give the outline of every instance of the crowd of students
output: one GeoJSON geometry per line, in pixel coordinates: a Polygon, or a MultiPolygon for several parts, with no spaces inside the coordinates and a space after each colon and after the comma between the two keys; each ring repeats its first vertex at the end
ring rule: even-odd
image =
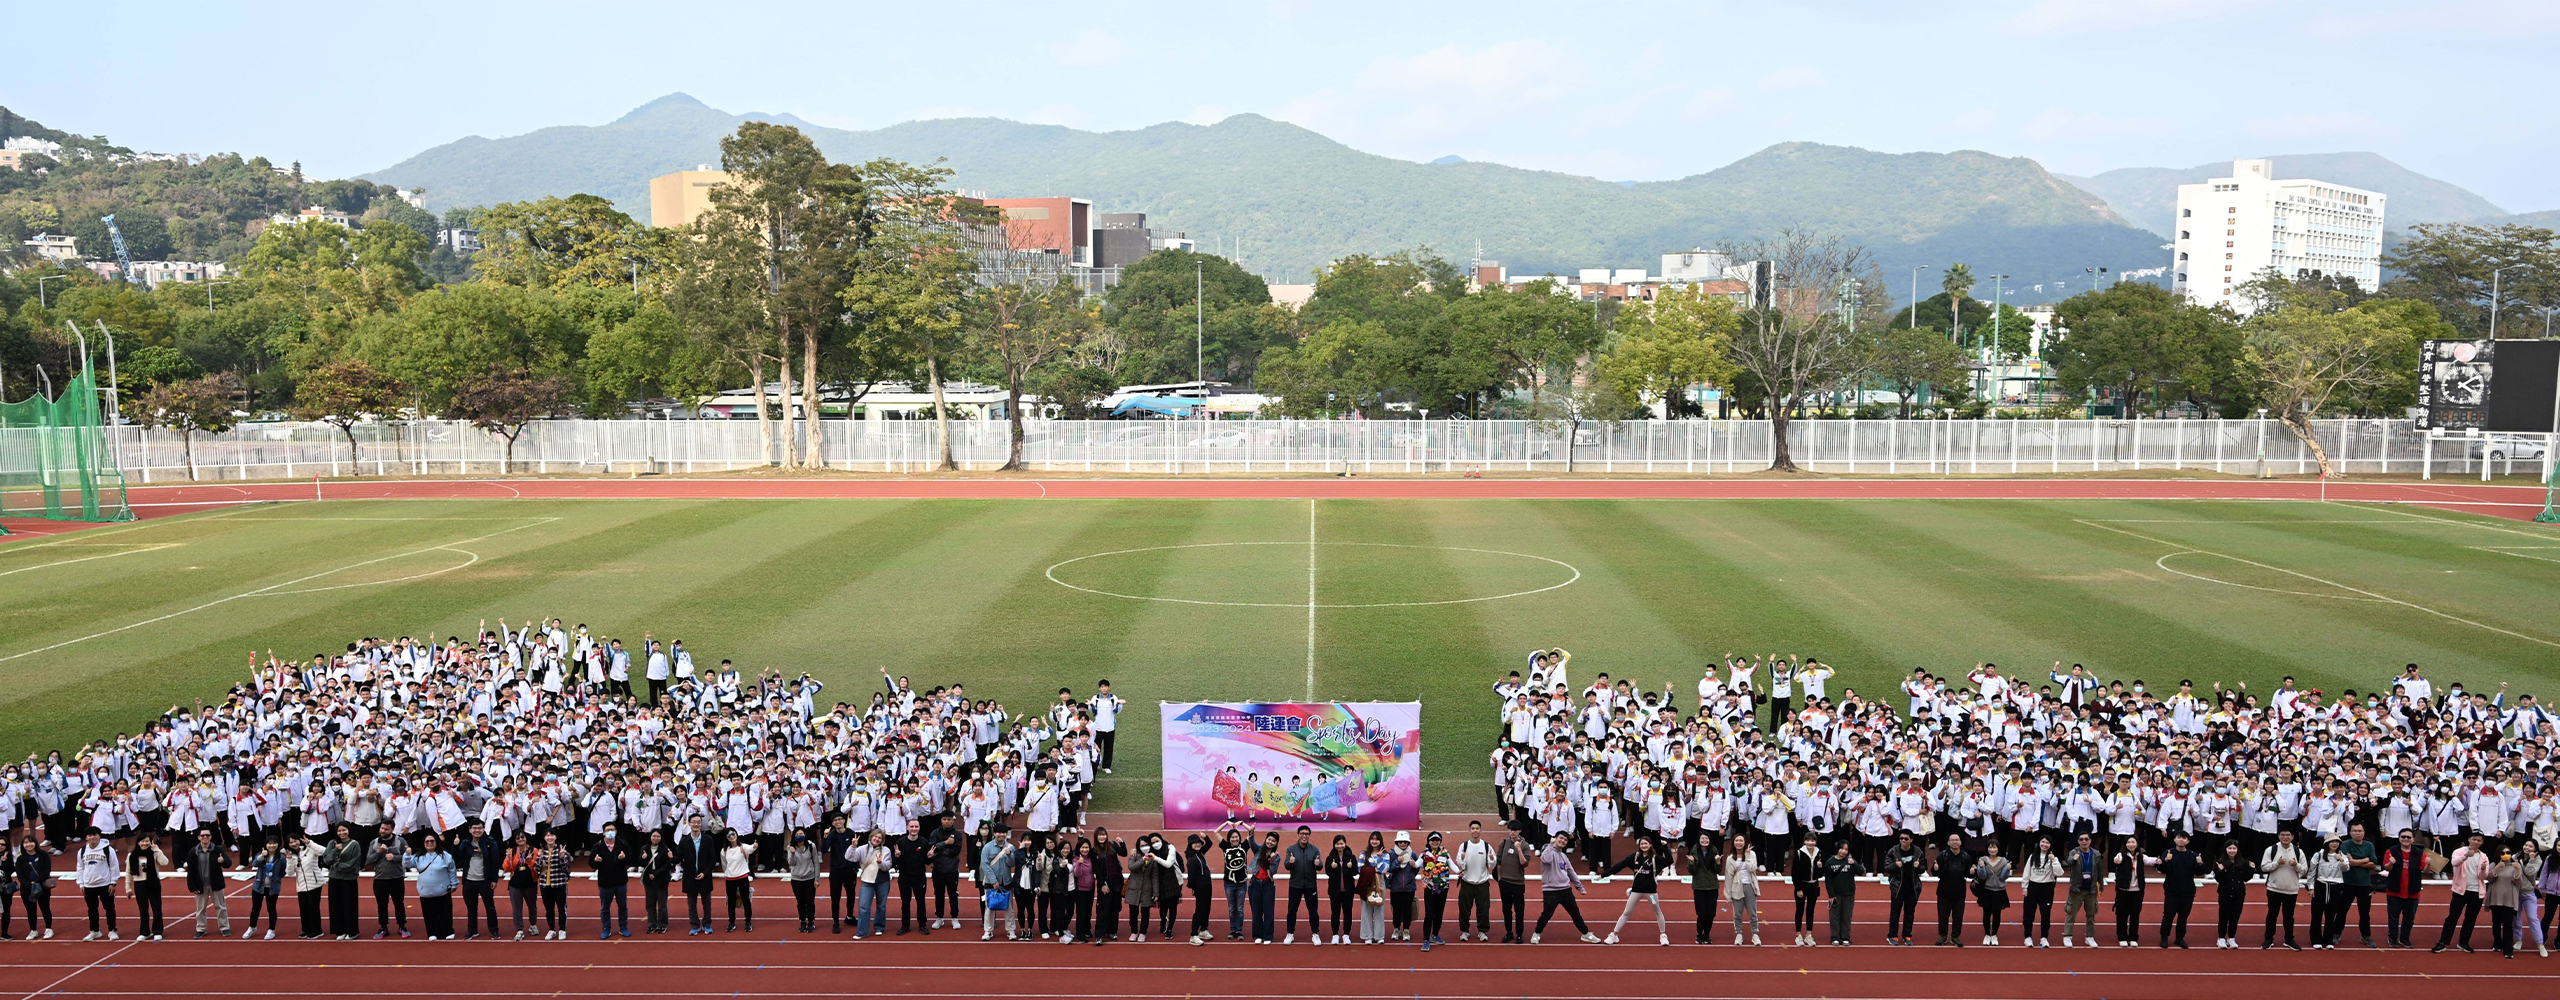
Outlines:
{"type": "Polygon", "coordinates": [[[2372,692],[2303,690],[2289,677],[2262,698],[2242,685],[2201,691],[2184,679],[2164,698],[2138,679],[2102,681],[2079,663],[2023,679],[1982,663],[1958,680],[1916,670],[1902,683],[1903,707],[1831,688],[1832,668],[1812,658],[1731,656],[1696,682],[1694,702],[1674,683],[1652,692],[1604,673],[1575,688],[1565,649],[1546,649],[1496,683],[1503,740],[1491,757],[1502,815],[1531,838],[1575,845],[1592,864],[1609,867],[1613,841],[1634,836],[1653,859],[1683,855],[1698,913],[1697,942],[1706,943],[1722,890],[1737,944],[1760,942],[1757,884],[1764,875],[1792,890],[1795,943],[1817,944],[1819,902],[1832,900],[1830,941],[1847,940],[1847,915],[1860,879],[1884,883],[1890,944],[1910,946],[1924,886],[1934,898],[1936,945],[1998,944],[2014,902],[2023,944],[2049,947],[2053,906],[2063,907],[2062,945],[2097,946],[2098,895],[2110,882],[2115,944],[2136,945],[2155,896],[2159,947],[2187,947],[2187,920],[2204,885],[2217,903],[2216,946],[2238,947],[2243,909],[2255,896],[2264,910],[2260,947],[2337,948],[2351,911],[2364,945],[2413,948],[2419,897],[2430,880],[2448,884],[2452,900],[2434,949],[2470,950],[2484,909],[2496,951],[2547,950],[2560,913],[2560,865],[2549,864],[2560,829],[2560,718],[2531,697],[2437,686],[2413,663],[2372,692]],[[2374,941],[2374,896],[2385,900],[2383,940],[2374,941]],[[1969,902],[1981,917],[1978,935],[1965,920],[1969,902]]]}
{"type": "Polygon", "coordinates": [[[893,894],[899,935],[978,927],[981,939],[1293,943],[1332,944],[1445,944],[1452,897],[1459,939],[1538,944],[1560,914],[1583,942],[1619,944],[1631,920],[1673,943],[1661,894],[1687,882],[1699,945],[1729,918],[1732,944],[1760,945],[1762,885],[1791,896],[1793,944],[1851,944],[1861,884],[1887,900],[1886,944],[1911,946],[1923,895],[1933,898],[1936,945],[2002,944],[2014,911],[2021,944],[2049,948],[2058,904],[2064,946],[2097,947],[2102,893],[2117,946],[2183,947],[2198,895],[2213,893],[2216,947],[2238,947],[2246,907],[2260,907],[2260,947],[2340,947],[2351,914],[2366,946],[2413,948],[2422,888],[2446,884],[2452,900],[2435,947],[2469,949],[2484,911],[2494,950],[2543,952],[2560,917],[2560,865],[2552,865],[2560,720],[2529,697],[2442,690],[2413,664],[2375,693],[2177,687],[2169,697],[2061,665],[2032,682],[1982,664],[1958,681],[1914,671],[1901,709],[1830,686],[1831,668],[1812,659],[1731,657],[1687,695],[1600,676],[1576,689],[1565,650],[1540,650],[1498,684],[1503,740],[1492,759],[1501,822],[1457,831],[1330,833],[1232,823],[1212,832],[1123,836],[1079,823],[1094,780],[1110,770],[1122,701],[1105,681],[1032,714],[889,675],[862,701],[822,702],[817,679],[699,668],[680,642],[625,644],[551,618],[435,642],[363,640],[298,662],[265,655],[222,701],[172,709],[134,733],[0,771],[7,849],[0,871],[0,936],[54,936],[53,887],[66,876],[80,889],[91,939],[121,940],[120,898],[132,904],[138,938],[164,937],[163,878],[183,878],[197,936],[233,933],[231,894],[247,890],[244,937],[273,938],[289,894],[304,938],[411,937],[411,902],[427,939],[567,938],[574,895],[592,898],[601,938],[629,937],[635,882],[644,934],[670,934],[678,895],[690,935],[753,930],[757,883],[784,882],[798,930],[838,933],[887,935],[893,894]],[[1627,900],[1605,934],[1585,920],[1579,900],[1623,875],[1627,900]],[[2382,940],[2372,934],[2374,896],[2384,899],[2382,940]]]}

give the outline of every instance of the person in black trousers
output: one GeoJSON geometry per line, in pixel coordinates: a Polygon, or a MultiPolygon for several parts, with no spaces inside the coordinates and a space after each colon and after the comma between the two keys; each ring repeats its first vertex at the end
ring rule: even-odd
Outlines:
{"type": "MultiPolygon", "coordinates": [[[[165,911],[162,889],[162,877],[171,860],[161,848],[157,835],[142,838],[127,860],[130,893],[135,902],[138,917],[137,940],[158,940],[165,936],[165,911]]],[[[190,868],[190,879],[195,877],[190,868]]]]}
{"type": "Polygon", "coordinates": [[[1964,907],[1976,858],[1964,850],[1962,835],[1950,834],[1946,847],[1937,854],[1930,869],[1937,879],[1937,945],[1963,947],[1962,937],[1965,930],[1964,907]]]}
{"type": "Polygon", "coordinates": [[[2242,857],[2240,842],[2236,840],[2225,840],[2221,854],[2213,863],[2210,872],[2217,888],[2217,911],[2216,948],[2221,949],[2237,948],[2237,932],[2245,905],[2248,887],[2257,867],[2242,857]]]}
{"type": "Polygon", "coordinates": [[[932,929],[927,915],[927,857],[923,841],[913,837],[896,837],[891,845],[897,874],[900,916],[897,934],[904,935],[910,933],[911,927],[921,929],[923,934],[930,935],[932,929]]]}
{"type": "Polygon", "coordinates": [[[1207,852],[1210,845],[1206,839],[1196,833],[1188,838],[1182,861],[1185,877],[1189,882],[1195,896],[1194,911],[1190,925],[1190,936],[1195,944],[1204,942],[1209,936],[1213,894],[1217,889],[1207,852]]]}
{"type": "Polygon", "coordinates": [[[455,838],[451,849],[464,910],[466,940],[480,937],[480,913],[486,909],[491,937],[498,937],[502,926],[495,904],[495,888],[499,880],[504,848],[499,839],[487,833],[485,823],[476,818],[466,822],[463,834],[455,838]]]}
{"type": "Polygon", "coordinates": [[[1093,852],[1090,864],[1094,883],[1095,928],[1091,940],[1092,945],[1099,946],[1120,936],[1119,916],[1122,902],[1126,894],[1126,868],[1127,846],[1125,842],[1112,836],[1106,828],[1096,827],[1093,834],[1093,852]]]}
{"type": "Polygon", "coordinates": [[[1526,871],[1529,855],[1524,838],[1516,834],[1507,837],[1496,847],[1494,869],[1501,902],[1503,923],[1507,930],[1502,943],[1521,943],[1527,940],[1525,909],[1526,871]]]}
{"type": "Polygon", "coordinates": [[[2112,860],[2117,883],[2113,904],[2116,917],[2116,941],[2121,948],[2138,946],[2143,900],[2149,874],[2157,860],[2144,854],[2138,841],[2128,836],[2112,860]]]}
{"type": "Polygon", "coordinates": [[[694,816],[689,821],[689,833],[678,841],[674,852],[676,864],[681,871],[682,886],[687,898],[689,935],[710,933],[713,912],[710,903],[713,881],[721,866],[722,848],[705,830],[702,817],[694,816]]]}
{"type": "Polygon", "coordinates": [[[961,910],[958,887],[962,858],[966,848],[965,839],[957,828],[957,816],[944,814],[939,824],[925,835],[925,850],[930,866],[933,920],[926,933],[936,926],[960,927],[961,910]]]}
{"type": "Polygon", "coordinates": [[[1911,946],[1922,875],[1926,869],[1926,857],[1910,830],[1898,833],[1896,844],[1885,852],[1882,860],[1889,889],[1888,942],[1899,946],[1911,946]]]}
{"type": "Polygon", "coordinates": [[[2171,850],[2160,859],[2158,869],[2162,879],[2163,914],[2160,926],[2160,948],[2187,947],[2184,939],[2193,905],[2197,881],[2205,874],[2204,863],[2189,847],[2189,835],[2182,830],[2173,834],[2171,850]]]}
{"type": "Polygon", "coordinates": [[[666,842],[663,831],[651,830],[647,835],[647,841],[640,850],[637,864],[644,891],[644,933],[665,934],[670,922],[669,890],[676,868],[674,852],[666,842]]]}
{"type": "Polygon", "coordinates": [[[328,877],[328,909],[330,933],[339,940],[354,940],[360,926],[358,877],[362,869],[363,846],[354,838],[350,824],[341,823],[336,826],[333,841],[324,849],[321,864],[328,877]]]}
{"type": "Polygon", "coordinates": [[[829,882],[828,890],[831,933],[841,934],[845,917],[857,912],[859,887],[858,870],[849,858],[852,848],[863,842],[849,829],[847,818],[839,813],[821,839],[821,849],[828,862],[829,882]]]}
{"type": "Polygon", "coordinates": [[[1318,892],[1317,877],[1324,857],[1311,840],[1311,827],[1302,825],[1296,829],[1296,840],[1285,849],[1280,867],[1288,879],[1286,913],[1283,929],[1283,945],[1294,943],[1299,909],[1302,902],[1308,910],[1311,934],[1321,943],[1324,929],[1317,923],[1318,892]]]}
{"type": "Polygon", "coordinates": [[[604,828],[591,857],[599,903],[599,921],[602,926],[601,939],[614,937],[618,915],[620,937],[631,937],[628,927],[628,886],[630,869],[636,865],[638,858],[630,843],[619,835],[617,823],[604,828]]]}
{"type": "MultiPolygon", "coordinates": [[[[1330,941],[1326,936],[1327,927],[1315,925],[1314,916],[1310,916],[1311,934],[1320,943],[1344,944],[1348,942],[1354,920],[1355,907],[1354,886],[1360,865],[1359,857],[1349,848],[1346,835],[1336,834],[1330,851],[1320,861],[1330,906],[1330,941]]],[[[1296,892],[1293,873],[1293,900],[1296,892]]]]}
{"type": "Polygon", "coordinates": [[[1813,945],[1824,867],[1817,835],[1809,832],[1804,837],[1798,849],[1789,855],[1788,874],[1794,900],[1792,923],[1795,945],[1813,945]]]}
{"type": "Polygon", "coordinates": [[[1695,918],[1695,944],[1703,945],[1711,943],[1722,879],[1722,859],[1720,843],[1712,838],[1703,837],[1692,843],[1688,850],[1687,869],[1692,893],[1695,918]]]}

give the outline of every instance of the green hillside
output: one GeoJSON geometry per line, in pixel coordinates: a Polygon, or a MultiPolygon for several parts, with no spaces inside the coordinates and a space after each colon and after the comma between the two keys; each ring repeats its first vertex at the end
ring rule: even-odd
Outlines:
{"type": "MultiPolygon", "coordinates": [[[[2084,266],[2141,267],[2158,263],[2157,238],[2125,224],[2097,198],[2057,179],[2032,161],[1973,152],[1896,154],[1800,143],[1781,144],[1714,171],[1674,181],[1628,184],[1486,163],[1422,164],[1359,152],[1306,129],[1251,114],[1207,126],[1173,123],[1108,134],[990,119],[931,120],[860,132],[799,125],[835,159],[948,160],[961,187],[1002,195],[1091,196],[1102,211],[1144,211],[1159,229],[1185,231],[1209,246],[1240,247],[1246,265],[1274,281],[1304,281],[1313,268],[1340,255],[1429,245],[1461,259],[1481,249],[1519,274],[1602,266],[1656,268],[1659,253],[1757,237],[1791,224],[1839,232],[1877,248],[1888,268],[1963,259],[1979,273],[2004,272],[2038,281],[2079,274],[2084,266]]],[[[425,151],[366,178],[423,190],[437,209],[589,191],[645,215],[647,178],[717,160],[717,141],[743,119],[792,120],[721,112],[680,94],[658,99],[605,126],[559,126],[505,139],[467,138],[425,151]]]]}
{"type": "MultiPolygon", "coordinates": [[[[2506,210],[2457,185],[2419,174],[2370,151],[2321,154],[2291,154],[2270,157],[2277,178],[2316,178],[2388,195],[2386,224],[2395,230],[2419,223],[2465,221],[2506,214],[2506,210]]],[[[2086,178],[2061,178],[2100,197],[2119,215],[2158,234],[2172,231],[2177,186],[2229,175],[2232,162],[2224,160],[2188,168],[2122,168],[2086,178]]]]}

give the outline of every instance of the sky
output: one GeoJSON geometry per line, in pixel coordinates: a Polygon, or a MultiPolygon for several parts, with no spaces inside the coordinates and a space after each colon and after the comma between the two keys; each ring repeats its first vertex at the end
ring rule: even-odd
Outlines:
{"type": "Polygon", "coordinates": [[[1824,3],[1399,2],[979,3],[578,2],[411,3],[341,0],[325,4],[203,2],[162,6],[101,32],[99,4],[19,5],[6,20],[26,37],[62,39],[0,85],[0,103],[46,124],[149,151],[264,155],[323,177],[361,174],[469,134],[500,138],[554,125],[600,124],[678,90],[728,112],[787,112],[822,125],[867,129],[923,117],[990,116],[1103,131],[1255,113],[1305,126],[1360,150],[1419,161],[1444,155],[1621,180],[1660,180],[1702,173],[1781,141],[1812,141],[1896,152],[1972,149],[2033,158],[2059,174],[2084,175],[2126,166],[2180,167],[2268,154],[2370,151],[2479,193],[2512,212],[2560,208],[2560,108],[2542,99],[2560,30],[2560,1],[2296,2],[2213,0],[1824,3]]]}

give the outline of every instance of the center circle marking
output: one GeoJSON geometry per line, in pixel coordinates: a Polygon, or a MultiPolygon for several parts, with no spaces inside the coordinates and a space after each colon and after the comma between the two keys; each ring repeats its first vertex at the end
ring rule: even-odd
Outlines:
{"type": "Polygon", "coordinates": [[[1446,600],[1336,604],[1301,602],[1253,602],[1219,601],[1123,593],[1075,584],[1057,577],[1057,570],[1077,563],[1115,556],[1161,551],[1221,547],[1283,546],[1294,548],[1310,544],[1293,541],[1268,541],[1260,542],[1217,542],[1141,547],[1088,554],[1056,562],[1043,572],[1051,582],[1075,591],[1124,599],[1208,606],[1337,609],[1437,606],[1493,601],[1534,595],[1560,589],[1579,581],[1581,574],[1578,568],[1561,560],[1525,553],[1467,547],[1366,542],[1315,542],[1318,547],[1342,546],[1447,551],[1511,557],[1553,564],[1571,573],[1567,579],[1547,586],[1487,596],[1446,600]]]}

